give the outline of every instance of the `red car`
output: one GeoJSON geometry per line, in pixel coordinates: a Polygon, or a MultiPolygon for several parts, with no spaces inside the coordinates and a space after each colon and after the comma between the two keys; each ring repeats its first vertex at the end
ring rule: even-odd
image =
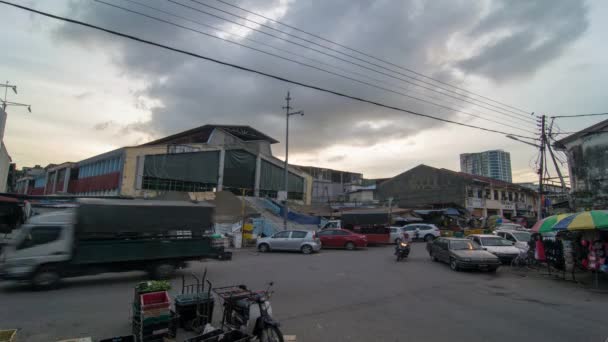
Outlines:
{"type": "Polygon", "coordinates": [[[363,248],[367,247],[367,237],[364,235],[355,233],[351,231],[343,229],[326,229],[317,233],[318,238],[321,240],[322,247],[335,248],[345,248],[351,250],[358,248],[363,248]]]}

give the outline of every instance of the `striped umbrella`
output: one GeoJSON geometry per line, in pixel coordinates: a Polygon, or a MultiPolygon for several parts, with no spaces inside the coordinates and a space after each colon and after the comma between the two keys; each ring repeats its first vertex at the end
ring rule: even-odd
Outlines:
{"type": "Polygon", "coordinates": [[[591,230],[595,229],[604,230],[608,230],[608,210],[593,210],[573,214],[556,223],[553,227],[553,230],[591,230]]]}
{"type": "Polygon", "coordinates": [[[540,233],[552,232],[554,227],[557,223],[562,221],[566,218],[574,214],[561,214],[550,216],[546,218],[536,222],[534,226],[531,229],[532,231],[540,233]]]}

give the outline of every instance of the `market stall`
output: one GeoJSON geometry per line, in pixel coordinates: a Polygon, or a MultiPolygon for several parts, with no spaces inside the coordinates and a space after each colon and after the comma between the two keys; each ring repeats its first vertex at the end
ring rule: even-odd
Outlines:
{"type": "MultiPolygon", "coordinates": [[[[566,273],[570,273],[574,279],[576,270],[585,270],[594,272],[595,285],[599,286],[599,273],[608,273],[608,236],[608,210],[595,210],[576,213],[555,215],[538,222],[531,230],[540,234],[555,233],[555,239],[541,238],[543,254],[542,261],[546,262],[548,266],[553,267],[566,273]]],[[[539,255],[538,250],[535,255],[539,255]]]]}

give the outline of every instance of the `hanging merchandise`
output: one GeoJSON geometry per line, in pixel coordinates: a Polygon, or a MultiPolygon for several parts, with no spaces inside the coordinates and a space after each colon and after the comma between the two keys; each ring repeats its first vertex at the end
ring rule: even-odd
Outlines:
{"type": "Polygon", "coordinates": [[[575,259],[575,255],[574,251],[573,242],[570,240],[562,240],[563,251],[564,261],[565,271],[570,272],[574,271],[575,259]]]}

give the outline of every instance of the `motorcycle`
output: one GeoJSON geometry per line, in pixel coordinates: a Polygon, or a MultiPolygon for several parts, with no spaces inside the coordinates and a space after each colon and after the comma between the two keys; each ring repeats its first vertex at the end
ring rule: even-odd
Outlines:
{"type": "Polygon", "coordinates": [[[272,309],[269,299],[272,293],[269,289],[273,286],[273,282],[270,282],[266,290],[260,291],[251,291],[244,285],[215,288],[213,290],[223,301],[223,307],[222,328],[236,329],[251,335],[256,336],[258,341],[265,342],[283,342],[283,335],[279,328],[280,323],[272,318],[272,309]]]}
{"type": "Polygon", "coordinates": [[[408,257],[408,256],[410,252],[410,247],[409,243],[402,241],[395,247],[395,254],[397,258],[396,261],[398,262],[408,257]]]}

